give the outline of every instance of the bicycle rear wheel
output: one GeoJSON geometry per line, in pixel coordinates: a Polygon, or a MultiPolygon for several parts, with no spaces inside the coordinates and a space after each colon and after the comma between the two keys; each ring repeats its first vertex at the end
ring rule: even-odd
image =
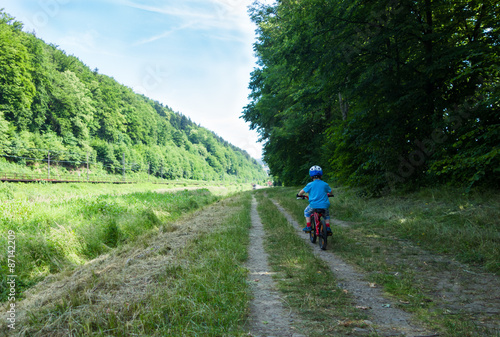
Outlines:
{"type": "Polygon", "coordinates": [[[322,217],[320,221],[319,236],[319,243],[320,249],[325,250],[326,250],[327,244],[327,238],[328,236],[326,224],[324,219],[322,217]]]}

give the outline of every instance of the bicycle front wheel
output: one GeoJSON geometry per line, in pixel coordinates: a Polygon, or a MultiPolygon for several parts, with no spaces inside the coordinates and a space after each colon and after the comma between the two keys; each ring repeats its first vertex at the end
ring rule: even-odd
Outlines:
{"type": "Polygon", "coordinates": [[[326,224],[324,219],[323,218],[320,220],[319,237],[319,243],[320,249],[325,250],[326,250],[327,244],[327,238],[328,236],[326,224]]]}

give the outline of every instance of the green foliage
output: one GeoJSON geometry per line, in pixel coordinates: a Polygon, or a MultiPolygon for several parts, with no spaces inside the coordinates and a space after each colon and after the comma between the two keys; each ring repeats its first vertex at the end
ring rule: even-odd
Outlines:
{"type": "Polygon", "coordinates": [[[30,106],[34,93],[34,87],[31,80],[31,65],[29,61],[29,54],[26,47],[23,43],[23,36],[19,23],[12,20],[15,20],[5,13],[0,12],[0,112],[4,114],[5,118],[10,121],[14,121],[17,127],[21,130],[26,129],[31,118],[30,106]]]}
{"type": "Polygon", "coordinates": [[[52,150],[55,161],[62,161],[67,169],[79,169],[88,153],[93,165],[102,167],[110,173],[122,173],[124,156],[127,170],[147,172],[157,177],[213,180],[228,179],[234,181],[262,181],[266,179],[266,174],[259,164],[244,151],[233,146],[211,132],[197,125],[184,115],[174,112],[168,107],[136,93],[107,76],[92,71],[77,58],[45,43],[31,34],[23,33],[21,24],[0,10],[0,155],[8,155],[10,160],[26,166],[47,158],[47,151],[41,152],[32,149],[52,150]]]}
{"type": "Polygon", "coordinates": [[[265,141],[265,160],[269,165],[272,174],[287,184],[297,184],[307,177],[307,167],[317,163],[340,182],[379,192],[402,185],[410,189],[438,182],[469,186],[498,184],[498,122],[500,115],[498,83],[500,54],[498,19],[500,15],[500,5],[494,1],[471,2],[427,1],[356,1],[305,0],[301,1],[280,1],[271,6],[255,4],[251,10],[252,19],[258,26],[258,40],[254,47],[261,66],[254,71],[250,82],[251,102],[245,109],[243,116],[265,141]]]}
{"type": "Polygon", "coordinates": [[[4,119],[4,116],[2,111],[0,111],[0,154],[3,154],[5,150],[4,150],[8,145],[9,147],[10,143],[7,133],[9,126],[9,122],[4,119]]]}

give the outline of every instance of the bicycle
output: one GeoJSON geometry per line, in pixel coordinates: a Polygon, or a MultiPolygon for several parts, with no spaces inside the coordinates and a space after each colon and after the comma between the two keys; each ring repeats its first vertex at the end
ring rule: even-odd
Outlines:
{"type": "MultiPolygon", "coordinates": [[[[321,250],[326,250],[327,246],[327,239],[329,235],[328,233],[324,216],[326,209],[312,209],[311,220],[311,227],[313,229],[309,232],[310,238],[311,243],[316,243],[317,239],[319,239],[318,243],[321,250]]],[[[297,199],[309,199],[308,196],[304,195],[301,196],[297,195],[297,199]]],[[[333,194],[328,194],[328,197],[333,197],[333,194]]]]}

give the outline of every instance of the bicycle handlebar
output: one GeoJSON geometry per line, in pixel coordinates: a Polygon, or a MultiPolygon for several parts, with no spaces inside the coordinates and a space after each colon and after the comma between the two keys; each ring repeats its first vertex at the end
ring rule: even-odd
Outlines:
{"type": "MultiPolygon", "coordinates": [[[[308,199],[310,198],[306,195],[300,195],[298,194],[296,195],[297,199],[308,199]]],[[[334,195],[332,194],[328,194],[329,199],[330,197],[334,197],[334,195]]]]}

